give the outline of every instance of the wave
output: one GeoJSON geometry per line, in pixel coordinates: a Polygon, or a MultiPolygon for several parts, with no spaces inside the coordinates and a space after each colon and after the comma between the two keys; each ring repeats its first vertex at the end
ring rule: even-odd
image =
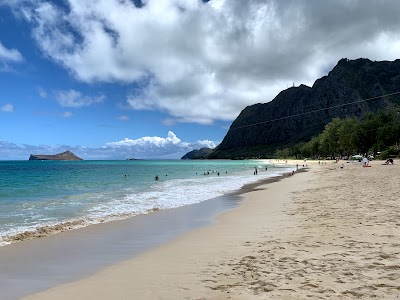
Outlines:
{"type": "MultiPolygon", "coordinates": [[[[59,223],[40,226],[32,229],[24,230],[21,232],[0,237],[0,246],[8,245],[8,244],[44,237],[63,232],[80,228],[86,227],[92,225],[114,221],[126,219],[134,216],[138,214],[126,213],[122,213],[120,214],[113,214],[106,217],[107,218],[95,219],[85,218],[81,219],[68,221],[59,223]]],[[[149,209],[141,214],[146,214],[154,212],[161,209],[157,207],[149,209]]]]}
{"type": "Polygon", "coordinates": [[[197,178],[166,180],[168,181],[154,183],[149,190],[140,193],[134,192],[125,194],[122,198],[105,200],[94,204],[90,209],[86,210],[84,217],[75,219],[48,222],[40,224],[36,226],[17,226],[7,232],[3,232],[0,238],[0,246],[27,240],[48,236],[62,232],[107,222],[125,219],[139,215],[151,213],[163,209],[169,209],[201,202],[210,199],[238,190],[243,186],[264,179],[279,176],[291,170],[287,166],[284,168],[274,167],[276,168],[273,172],[269,171],[257,176],[241,175],[230,176],[228,181],[226,177],[208,176],[201,176],[197,178]]]}

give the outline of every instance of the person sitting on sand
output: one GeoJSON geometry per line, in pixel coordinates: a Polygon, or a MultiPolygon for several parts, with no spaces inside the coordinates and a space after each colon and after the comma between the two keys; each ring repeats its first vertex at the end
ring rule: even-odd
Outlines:
{"type": "Polygon", "coordinates": [[[394,162],[392,158],[388,158],[384,164],[388,165],[389,163],[394,164],[394,162]]]}

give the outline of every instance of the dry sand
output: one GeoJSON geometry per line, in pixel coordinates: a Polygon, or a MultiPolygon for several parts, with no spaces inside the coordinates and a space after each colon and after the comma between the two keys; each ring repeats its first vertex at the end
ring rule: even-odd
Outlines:
{"type": "Polygon", "coordinates": [[[88,278],[56,287],[26,298],[31,299],[348,299],[400,299],[400,164],[384,166],[379,162],[373,163],[371,168],[362,168],[360,164],[345,164],[341,170],[342,163],[321,165],[308,162],[310,170],[258,188],[243,195],[244,201],[239,207],[219,216],[215,224],[191,232],[167,244],[147,252],[137,257],[106,269],[88,278]]]}

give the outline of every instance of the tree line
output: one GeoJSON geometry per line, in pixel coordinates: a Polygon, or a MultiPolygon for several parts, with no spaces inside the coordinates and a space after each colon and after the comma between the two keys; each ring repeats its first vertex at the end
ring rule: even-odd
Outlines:
{"type": "Polygon", "coordinates": [[[378,156],[383,159],[393,156],[398,156],[400,147],[400,116],[398,111],[384,111],[377,113],[367,113],[362,119],[352,118],[347,118],[343,119],[335,118],[328,124],[325,127],[324,131],[318,135],[312,138],[309,142],[297,144],[291,147],[276,150],[275,155],[278,158],[293,157],[307,157],[316,159],[321,158],[332,158],[341,157],[348,158],[355,154],[378,156]]]}

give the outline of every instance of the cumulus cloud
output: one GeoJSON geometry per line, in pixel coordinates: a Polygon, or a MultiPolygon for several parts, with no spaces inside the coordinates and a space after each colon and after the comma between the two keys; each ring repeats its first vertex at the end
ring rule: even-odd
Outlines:
{"type": "Polygon", "coordinates": [[[4,105],[3,105],[0,110],[3,112],[14,112],[14,108],[12,104],[8,103],[4,105]]]}
{"type": "Polygon", "coordinates": [[[69,90],[56,92],[56,93],[55,97],[59,104],[64,107],[77,108],[87,106],[89,106],[96,103],[100,103],[104,101],[104,95],[94,96],[95,97],[85,96],[83,95],[79,92],[75,90],[71,89],[69,90]]]}
{"type": "Polygon", "coordinates": [[[202,148],[204,147],[213,149],[217,146],[216,145],[213,141],[207,140],[199,140],[198,142],[197,140],[196,147],[198,148],[202,148]]]}
{"type": "Polygon", "coordinates": [[[120,141],[112,142],[106,144],[102,147],[94,148],[79,146],[73,146],[64,145],[58,146],[42,145],[38,146],[28,145],[18,145],[13,143],[0,141],[0,159],[27,159],[30,154],[54,154],[69,150],[84,159],[126,159],[131,157],[146,159],[174,158],[178,159],[188,152],[194,149],[199,149],[203,147],[215,148],[215,142],[208,140],[200,140],[193,143],[185,142],[178,138],[175,133],[169,131],[167,137],[149,136],[133,139],[126,138],[120,141]]]}
{"type": "Polygon", "coordinates": [[[180,158],[184,154],[194,149],[198,149],[203,147],[214,148],[216,146],[215,142],[208,140],[200,140],[194,143],[185,142],[178,138],[174,132],[169,131],[167,137],[151,136],[142,137],[137,139],[132,139],[126,138],[121,141],[107,143],[102,149],[109,151],[113,150],[117,153],[122,153],[129,157],[129,155],[141,158],[161,158],[165,157],[172,158],[180,158]]]}
{"type": "Polygon", "coordinates": [[[156,110],[168,113],[174,122],[195,122],[205,124],[211,123],[215,120],[233,120],[246,105],[272,100],[277,93],[289,85],[302,83],[310,85],[334,66],[339,59],[365,57],[375,60],[392,60],[398,58],[400,51],[400,2],[396,0],[375,1],[371,0],[339,0],[331,1],[309,0],[255,0],[239,1],[212,0],[208,1],[192,0],[148,0],[144,1],[112,0],[69,0],[62,6],[50,1],[42,0],[6,1],[10,4],[20,3],[12,7],[32,25],[32,35],[45,55],[66,68],[79,80],[86,82],[118,82],[135,84],[138,88],[134,93],[127,95],[127,103],[134,110],[156,110]]]}
{"type": "Polygon", "coordinates": [[[159,147],[157,148],[174,145],[172,146],[186,147],[190,144],[184,143],[170,130],[167,137],[165,138],[155,136],[151,137],[148,136],[133,140],[126,138],[124,140],[117,142],[112,142],[107,144],[107,146],[114,147],[128,146],[129,147],[142,147],[146,148],[153,147],[159,147]]]}

